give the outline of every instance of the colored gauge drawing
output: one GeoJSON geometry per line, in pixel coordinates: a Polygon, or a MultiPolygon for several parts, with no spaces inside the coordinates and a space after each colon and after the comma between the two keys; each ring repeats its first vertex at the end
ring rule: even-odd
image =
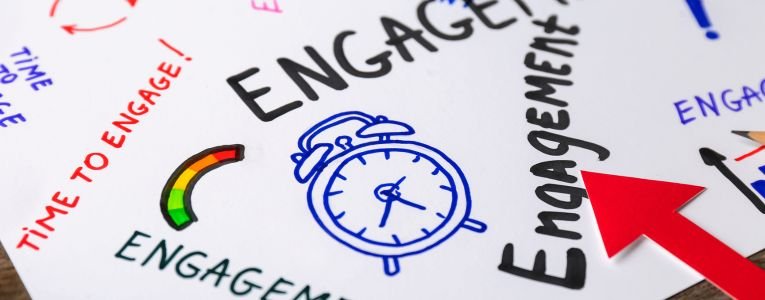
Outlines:
{"type": "Polygon", "coordinates": [[[240,161],[244,159],[244,145],[235,144],[219,146],[207,149],[191,157],[182,163],[172,174],[165,185],[162,192],[160,203],[160,208],[164,218],[171,227],[179,231],[184,229],[198,220],[192,208],[191,201],[193,190],[198,180],[208,172],[226,164],[240,161]]]}

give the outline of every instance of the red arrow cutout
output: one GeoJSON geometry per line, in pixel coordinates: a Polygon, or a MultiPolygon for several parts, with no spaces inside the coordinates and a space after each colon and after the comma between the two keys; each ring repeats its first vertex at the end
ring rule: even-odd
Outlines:
{"type": "Polygon", "coordinates": [[[582,171],[582,176],[608,256],[612,257],[643,235],[655,242],[694,269],[730,296],[737,299],[765,299],[765,272],[709,233],[678,213],[678,209],[702,192],[704,187],[682,184],[582,171]]]}
{"type": "Polygon", "coordinates": [[[138,0],[126,0],[129,4],[131,7],[135,7],[136,4],[138,0]]]}
{"type": "Polygon", "coordinates": [[[109,28],[117,25],[121,23],[126,20],[126,17],[122,17],[122,18],[112,23],[102,26],[90,28],[77,28],[76,24],[67,25],[63,25],[61,28],[68,32],[68,33],[73,35],[76,32],[89,32],[101,30],[109,28]]]}

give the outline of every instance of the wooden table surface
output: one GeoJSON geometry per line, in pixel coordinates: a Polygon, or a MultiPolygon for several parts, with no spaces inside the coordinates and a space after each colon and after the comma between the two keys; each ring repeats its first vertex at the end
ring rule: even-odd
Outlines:
{"type": "Polygon", "coordinates": [[[0,245],[0,299],[5,300],[13,300],[30,299],[30,298],[20,279],[1,244],[0,245]]]}
{"type": "MultiPolygon", "coordinates": [[[[23,285],[13,266],[9,260],[5,251],[0,243],[0,300],[25,300],[30,298],[23,285]]],[[[702,281],[669,298],[673,300],[698,299],[730,299],[715,287],[706,281],[702,281]]],[[[748,258],[758,264],[761,268],[765,268],[765,250],[758,252],[748,258]]]]}

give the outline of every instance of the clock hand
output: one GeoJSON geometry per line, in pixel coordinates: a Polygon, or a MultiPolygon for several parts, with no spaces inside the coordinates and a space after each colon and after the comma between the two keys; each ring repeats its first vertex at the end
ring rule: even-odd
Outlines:
{"type": "Polygon", "coordinates": [[[379,226],[381,228],[385,226],[392,207],[393,202],[394,200],[389,197],[386,200],[385,209],[380,223],[379,226]]]}
{"type": "Polygon", "coordinates": [[[406,176],[404,176],[398,180],[393,186],[391,190],[394,189],[398,189],[400,184],[406,179],[406,176]]]}
{"type": "Polygon", "coordinates": [[[395,200],[397,200],[403,204],[416,208],[420,210],[426,210],[426,207],[413,202],[407,200],[400,197],[396,197],[395,200]]]}
{"type": "MultiPolygon", "coordinates": [[[[389,189],[378,192],[387,198],[383,199],[377,195],[375,196],[380,200],[385,201],[385,209],[381,221],[379,225],[381,228],[385,226],[391,210],[393,202],[400,199],[400,193],[398,192],[399,186],[406,178],[406,176],[402,176],[396,183],[394,183],[389,189]]],[[[411,207],[413,204],[418,207],[419,205],[409,202],[411,207]]],[[[425,209],[423,206],[421,209],[425,209]]]]}

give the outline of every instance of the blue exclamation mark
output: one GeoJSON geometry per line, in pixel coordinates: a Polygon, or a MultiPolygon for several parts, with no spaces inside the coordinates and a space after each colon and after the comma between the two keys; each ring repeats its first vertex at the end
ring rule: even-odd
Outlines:
{"type": "Polygon", "coordinates": [[[705,10],[701,0],[686,0],[693,14],[696,19],[699,26],[706,30],[706,37],[711,40],[715,40],[719,38],[719,34],[715,31],[711,29],[711,24],[705,10]]]}

